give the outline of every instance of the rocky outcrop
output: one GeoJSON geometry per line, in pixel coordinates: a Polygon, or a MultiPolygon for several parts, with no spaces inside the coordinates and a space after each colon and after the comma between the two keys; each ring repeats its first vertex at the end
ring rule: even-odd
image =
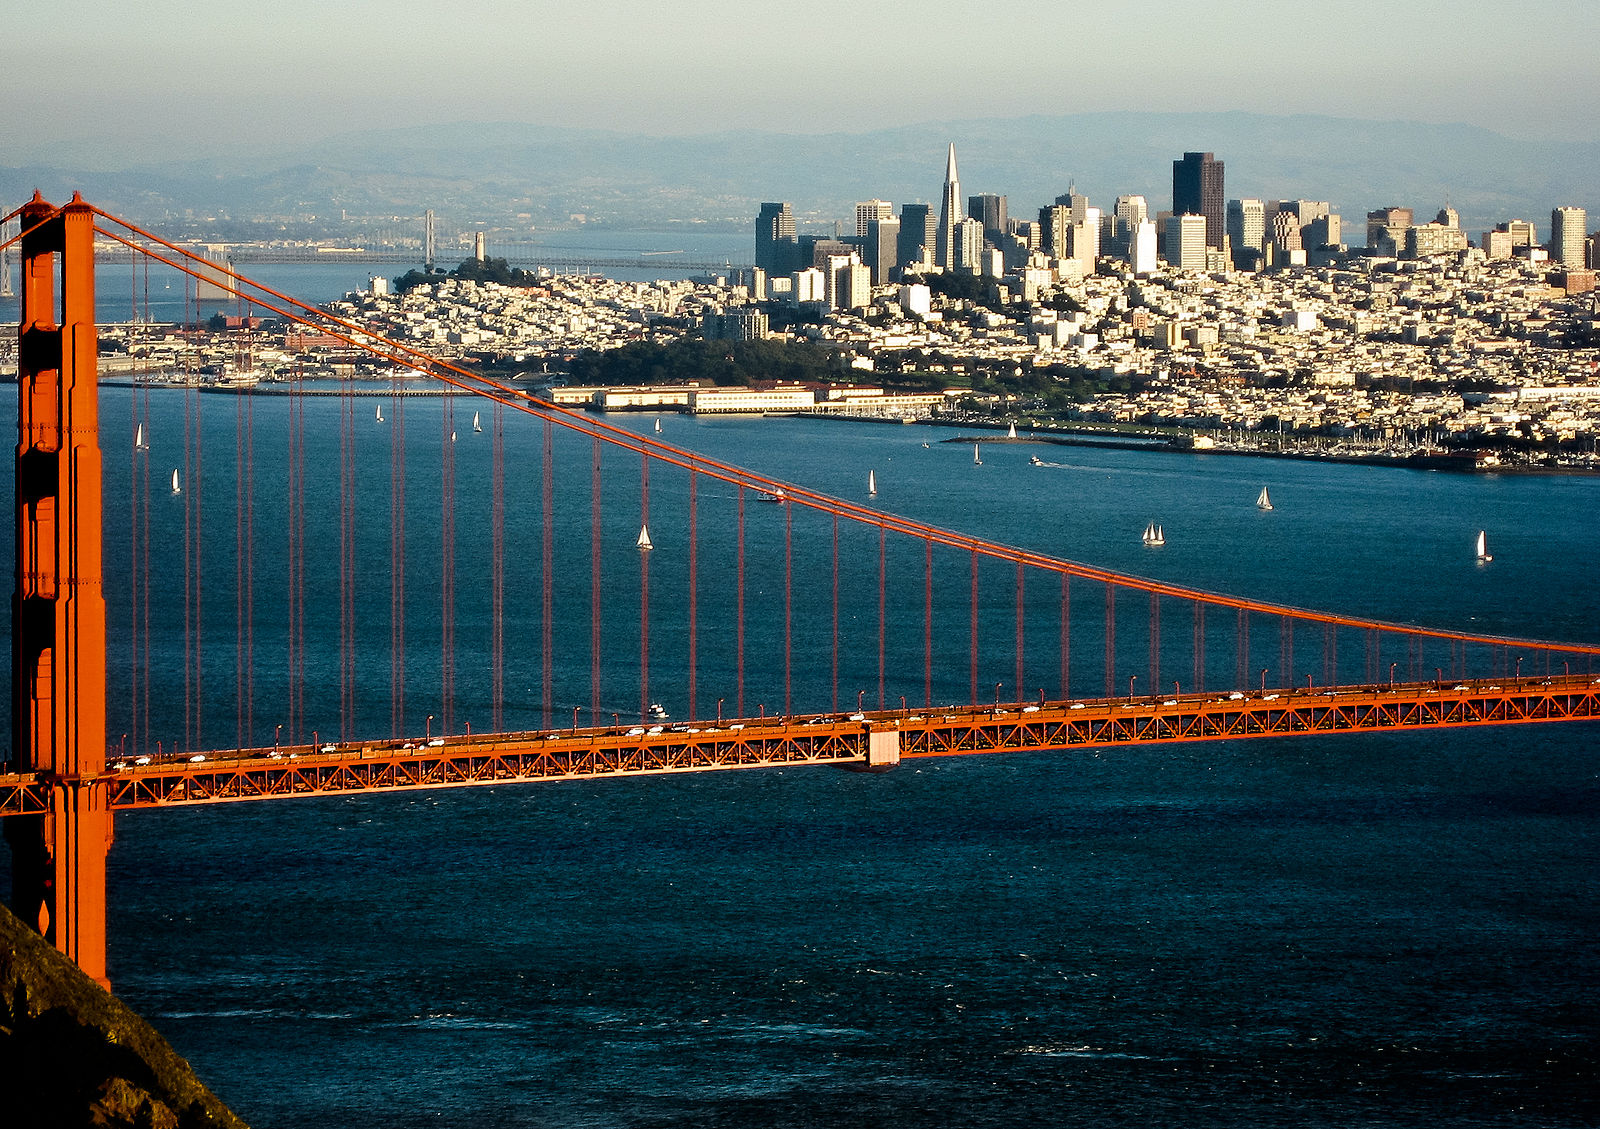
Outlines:
{"type": "Polygon", "coordinates": [[[94,982],[4,908],[0,906],[0,1123],[14,1129],[89,1129],[247,1129],[200,1081],[183,1058],[145,1021],[94,982]]]}

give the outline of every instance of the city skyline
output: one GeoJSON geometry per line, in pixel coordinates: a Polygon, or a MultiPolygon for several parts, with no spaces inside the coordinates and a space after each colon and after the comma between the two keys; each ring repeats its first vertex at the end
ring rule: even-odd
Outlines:
{"type": "MultiPolygon", "coordinates": [[[[229,139],[284,146],[375,124],[424,125],[477,120],[515,121],[576,128],[633,128],[666,136],[778,126],[793,132],[849,132],[937,118],[953,104],[981,105],[993,115],[1112,110],[1304,113],[1477,125],[1512,137],[1589,141],[1597,137],[1591,109],[1600,99],[1600,73],[1584,58],[1582,43],[1600,41],[1600,7],[1577,0],[1550,3],[1515,18],[1536,42],[1559,42],[1571,57],[1513,47],[1503,5],[1396,5],[1364,0],[1342,7],[1334,25],[1326,13],[1247,0],[1224,0],[1196,21],[1189,6],[1166,0],[1140,6],[1131,27],[1060,68],[996,54],[983,66],[971,66],[969,37],[951,33],[971,12],[948,0],[919,5],[916,19],[894,21],[899,49],[879,59],[869,80],[849,52],[809,51],[857,27],[853,9],[835,0],[820,0],[785,25],[759,21],[725,0],[664,9],[636,0],[586,10],[485,0],[442,10],[413,0],[324,6],[299,1],[209,12],[203,20],[172,0],[142,6],[134,19],[102,0],[89,0],[66,21],[35,8],[13,14],[10,41],[27,47],[25,64],[0,70],[0,90],[10,108],[7,163],[57,160],[65,152],[149,151],[229,139]],[[1449,50],[1426,50],[1446,36],[1449,50]]],[[[1045,27],[1060,17],[1048,4],[1013,1],[991,17],[1001,27],[1045,27]]]]}

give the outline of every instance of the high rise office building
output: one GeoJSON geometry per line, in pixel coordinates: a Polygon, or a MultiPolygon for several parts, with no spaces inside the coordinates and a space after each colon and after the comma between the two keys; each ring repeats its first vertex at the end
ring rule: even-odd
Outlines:
{"type": "Polygon", "coordinates": [[[1525,221],[1518,219],[1514,219],[1503,224],[1497,229],[1506,231],[1510,236],[1511,246],[1514,254],[1520,250],[1524,251],[1538,243],[1535,224],[1531,221],[1525,221]]]}
{"type": "Polygon", "coordinates": [[[1173,163],[1173,213],[1204,216],[1206,222],[1205,245],[1220,249],[1225,234],[1224,163],[1216,160],[1211,152],[1186,152],[1183,158],[1173,163]]]}
{"type": "Polygon", "coordinates": [[[794,218],[788,202],[763,202],[755,222],[755,265],[774,275],[786,275],[799,268],[794,218]]]}
{"type": "Polygon", "coordinates": [[[868,235],[868,224],[874,220],[894,218],[893,206],[889,201],[874,200],[857,203],[855,208],[856,234],[860,238],[868,235]]]}
{"type": "Polygon", "coordinates": [[[984,247],[984,226],[978,219],[969,217],[957,222],[953,237],[953,256],[950,268],[968,273],[982,273],[982,254],[984,247]]]}
{"type": "Polygon", "coordinates": [[[1367,248],[1374,254],[1390,257],[1397,257],[1404,251],[1406,244],[1406,232],[1413,226],[1414,214],[1412,209],[1391,206],[1369,212],[1367,216],[1367,248]]]}
{"type": "Polygon", "coordinates": [[[902,271],[914,270],[932,265],[936,236],[936,221],[930,205],[923,203],[901,204],[899,244],[897,255],[897,262],[902,271]]]}
{"type": "Polygon", "coordinates": [[[1230,200],[1227,204],[1226,230],[1235,256],[1235,265],[1242,268],[1250,268],[1258,260],[1264,249],[1266,229],[1265,208],[1263,201],[1252,198],[1230,200]]]}
{"type": "Polygon", "coordinates": [[[1169,264],[1180,270],[1205,270],[1207,263],[1205,236],[1207,228],[1205,217],[1191,213],[1179,213],[1171,216],[1167,222],[1167,232],[1165,242],[1165,256],[1169,264]]]}
{"type": "Polygon", "coordinates": [[[1149,218],[1148,207],[1145,197],[1141,195],[1123,195],[1117,197],[1114,204],[1114,217],[1116,225],[1116,232],[1120,238],[1127,238],[1132,229],[1149,218]]]}
{"type": "Polygon", "coordinates": [[[1551,259],[1567,269],[1583,269],[1587,219],[1585,209],[1578,207],[1559,207],[1552,210],[1549,251],[1551,259]]]}
{"type": "Polygon", "coordinates": [[[968,197],[968,216],[981,221],[986,241],[996,245],[1001,237],[1008,232],[1007,197],[1003,195],[983,194],[968,197]]]}
{"type": "Polygon", "coordinates": [[[957,226],[964,217],[953,143],[949,147],[936,238],[934,265],[947,269],[953,268],[955,261],[954,244],[957,226]]]}
{"type": "Polygon", "coordinates": [[[863,241],[864,249],[864,261],[870,270],[872,285],[883,286],[898,278],[899,249],[901,226],[900,221],[891,217],[870,219],[863,241]]]}
{"type": "Polygon", "coordinates": [[[1071,209],[1064,204],[1056,204],[1043,207],[1039,212],[1040,239],[1039,250],[1044,254],[1052,258],[1067,258],[1069,253],[1068,232],[1071,225],[1071,209]]]}

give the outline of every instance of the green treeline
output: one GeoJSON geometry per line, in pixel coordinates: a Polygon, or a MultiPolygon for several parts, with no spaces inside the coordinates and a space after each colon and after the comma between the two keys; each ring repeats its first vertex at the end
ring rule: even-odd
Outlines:
{"type": "Polygon", "coordinates": [[[681,384],[696,380],[722,386],[747,386],[759,380],[833,382],[844,378],[835,349],[808,343],[682,339],[664,343],[637,341],[613,350],[581,352],[571,363],[570,382],[580,385],[636,385],[681,384]]]}
{"type": "Polygon", "coordinates": [[[418,286],[451,279],[526,287],[537,285],[540,281],[535,273],[510,266],[505,258],[480,260],[472,259],[463,262],[452,271],[446,272],[441,268],[435,268],[432,273],[415,269],[393,280],[395,293],[403,294],[418,286]]]}

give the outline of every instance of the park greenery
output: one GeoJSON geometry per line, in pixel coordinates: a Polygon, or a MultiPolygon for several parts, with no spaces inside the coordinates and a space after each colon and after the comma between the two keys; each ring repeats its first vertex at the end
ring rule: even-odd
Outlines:
{"type": "Polygon", "coordinates": [[[437,266],[430,271],[414,269],[392,280],[395,293],[403,294],[416,287],[450,279],[524,287],[536,285],[540,280],[533,272],[511,267],[505,258],[468,259],[449,272],[437,266]]]}

